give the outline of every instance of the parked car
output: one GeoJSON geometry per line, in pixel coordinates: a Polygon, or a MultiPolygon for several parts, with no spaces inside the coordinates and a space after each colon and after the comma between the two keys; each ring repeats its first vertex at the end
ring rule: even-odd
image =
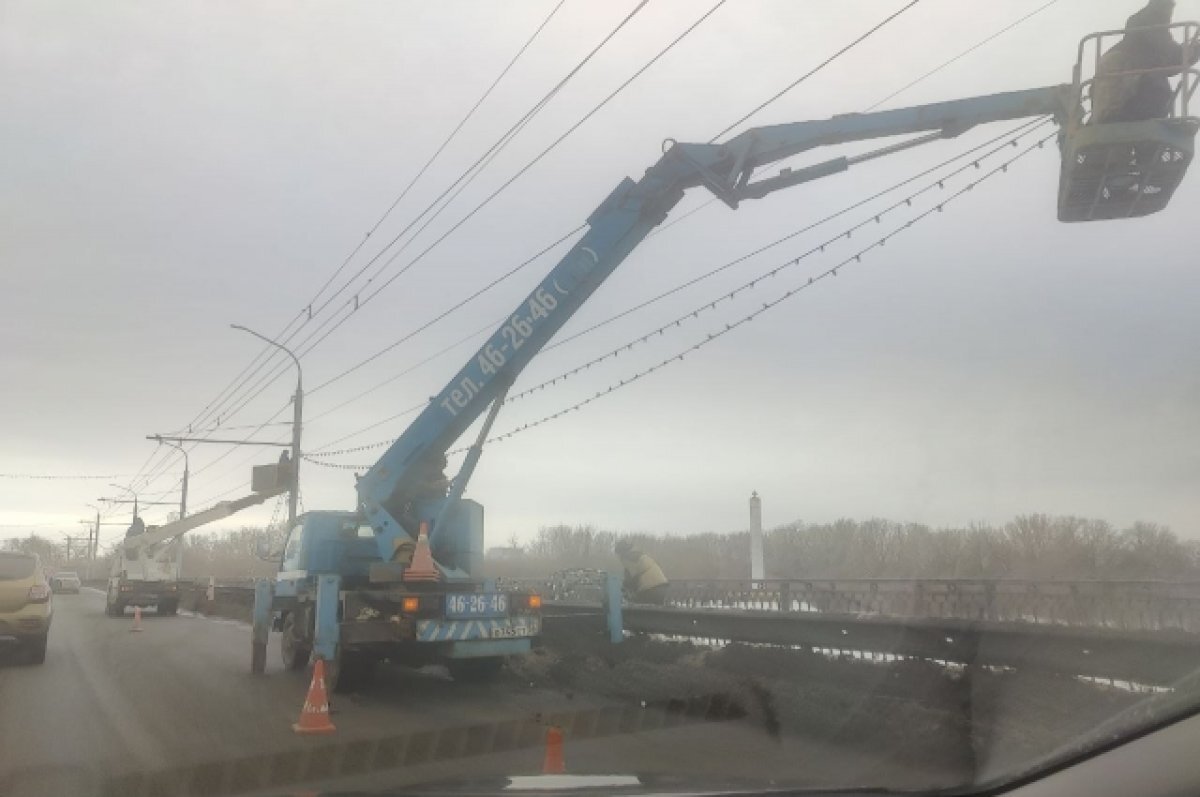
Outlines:
{"type": "Polygon", "coordinates": [[[77,573],[69,571],[58,571],[50,579],[50,586],[54,593],[70,593],[79,594],[81,586],[81,580],[77,573]]]}
{"type": "Polygon", "coordinates": [[[35,554],[0,552],[0,646],[18,646],[23,649],[28,660],[34,664],[44,663],[48,637],[53,611],[50,586],[47,582],[39,557],[35,554]]]}

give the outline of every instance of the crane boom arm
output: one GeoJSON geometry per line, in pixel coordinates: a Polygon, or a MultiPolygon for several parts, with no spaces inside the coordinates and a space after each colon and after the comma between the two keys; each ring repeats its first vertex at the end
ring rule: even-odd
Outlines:
{"type": "Polygon", "coordinates": [[[132,554],[179,536],[197,527],[222,519],[251,506],[263,503],[267,500],[286,491],[286,487],[281,489],[257,493],[234,500],[221,502],[208,509],[152,529],[123,541],[122,546],[127,553],[132,554]]]}
{"type": "MultiPolygon", "coordinates": [[[[381,553],[387,559],[405,530],[399,521],[405,505],[419,493],[419,482],[444,464],[445,452],[489,406],[501,398],[521,371],[650,231],[662,221],[690,187],[704,186],[732,208],[742,201],[847,169],[851,164],[937,139],[956,136],[978,124],[1050,114],[1061,123],[1068,115],[1072,87],[1063,85],[983,96],[894,110],[839,116],[826,120],[768,126],[745,131],[724,144],[674,144],[640,180],[624,179],[587,219],[588,230],[485,343],[357,483],[360,506],[376,531],[381,553]],[[819,147],[878,138],[921,133],[927,134],[864,156],[838,158],[752,183],[755,169],[819,147]]],[[[471,457],[453,485],[452,496],[460,496],[477,456],[471,457]]]]}

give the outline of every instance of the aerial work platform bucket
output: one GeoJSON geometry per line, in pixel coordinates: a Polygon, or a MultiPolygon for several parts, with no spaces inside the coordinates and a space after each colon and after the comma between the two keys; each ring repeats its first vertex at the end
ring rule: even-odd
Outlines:
{"type": "MultiPolygon", "coordinates": [[[[1082,40],[1074,73],[1074,107],[1061,139],[1062,159],[1057,217],[1064,222],[1106,220],[1146,216],[1165,208],[1192,162],[1200,119],[1189,114],[1189,102],[1200,81],[1200,72],[1190,66],[1186,47],[1183,61],[1149,69],[1116,70],[1102,66],[1101,57],[1111,44],[1131,31],[1119,30],[1092,34],[1082,40]],[[1163,79],[1178,76],[1167,115],[1160,118],[1107,120],[1100,117],[1094,107],[1099,82],[1103,92],[1137,91],[1141,79],[1148,76],[1163,79]]],[[[1200,24],[1188,22],[1152,28],[1138,28],[1132,32],[1164,31],[1192,47],[1200,47],[1200,24]]]]}

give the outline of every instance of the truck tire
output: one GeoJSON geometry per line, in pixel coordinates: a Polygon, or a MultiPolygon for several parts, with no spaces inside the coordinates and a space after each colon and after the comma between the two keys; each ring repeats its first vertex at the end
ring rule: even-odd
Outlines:
{"type": "Polygon", "coordinates": [[[48,634],[33,638],[28,643],[26,653],[27,661],[33,665],[40,665],[45,662],[46,656],[48,638],[48,634]]]}
{"type": "Polygon", "coordinates": [[[286,670],[299,671],[306,669],[310,659],[312,650],[311,640],[298,636],[304,632],[296,627],[296,612],[289,612],[283,623],[280,647],[282,660],[286,670]]]}
{"type": "Polygon", "coordinates": [[[445,663],[450,674],[455,681],[467,683],[479,683],[492,681],[499,675],[504,661],[503,657],[481,657],[483,658],[447,659],[445,663]]]}
{"type": "Polygon", "coordinates": [[[160,616],[173,616],[177,614],[178,610],[178,601],[163,601],[158,604],[156,608],[156,614],[160,616]]]}
{"type": "Polygon", "coordinates": [[[335,661],[326,663],[327,686],[331,691],[341,694],[357,691],[369,685],[373,679],[378,662],[374,655],[355,651],[347,652],[341,651],[340,646],[335,661]]]}

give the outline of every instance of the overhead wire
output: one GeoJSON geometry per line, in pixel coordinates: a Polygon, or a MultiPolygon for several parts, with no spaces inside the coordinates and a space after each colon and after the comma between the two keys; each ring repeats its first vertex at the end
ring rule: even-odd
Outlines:
{"type": "Polygon", "coordinates": [[[130,477],[132,474],[80,475],[18,473],[0,473],[0,479],[17,480],[100,480],[130,477]]]}
{"type": "Polygon", "coordinates": [[[487,323],[439,350],[408,366],[399,372],[320,413],[307,420],[308,423],[315,422],[380,389],[407,375],[418,368],[446,354],[467,342],[474,340],[494,329],[504,321],[503,317],[487,323]]]}
{"type": "MultiPolygon", "coordinates": [[[[924,81],[1015,28],[1047,8],[1056,4],[1060,0],[1050,0],[955,55],[943,61],[931,69],[867,107],[862,112],[868,112],[877,108],[882,104],[924,81]]],[[[717,197],[710,197],[701,204],[656,229],[653,236],[691,217],[718,202],[717,197]]],[[[711,139],[710,143],[739,124],[741,122],[733,124],[711,139]]]]}
{"type": "MultiPolygon", "coordinates": [[[[529,161],[434,241],[403,269],[409,268],[459,228],[560,145],[564,141],[681,42],[725,4],[728,0],[719,0],[677,36],[565,131],[529,161]]],[[[363,300],[364,304],[376,297],[393,282],[398,275],[394,275],[363,300]]]]}
{"type": "Polygon", "coordinates": [[[310,301],[310,306],[318,300],[320,296],[335,280],[366,243],[410,192],[415,185],[444,151],[492,93],[565,4],[566,0],[559,0],[486,89],[410,180],[387,209],[342,263],[325,282],[310,301]]]}
{"type": "MultiPolygon", "coordinates": [[[[356,310],[375,298],[411,267],[422,259],[553,150],[669,52],[728,1],[720,0],[658,52],[548,146],[430,244],[420,253],[363,300],[356,300],[354,311],[344,316],[327,331],[305,347],[299,356],[309,353],[346,322],[356,310]]],[[[440,320],[470,301],[486,292],[514,274],[546,251],[563,242],[582,230],[582,225],[565,235],[530,259],[518,265],[443,313],[431,323],[440,320]]],[[[605,43],[644,6],[645,1],[636,7],[601,44],[605,43]]],[[[379,356],[381,351],[338,375],[332,381],[339,379],[379,356]]],[[[385,350],[389,350],[427,328],[427,324],[408,333],[385,350]]],[[[318,390],[331,382],[327,381],[318,386],[318,390]]],[[[390,260],[384,263],[384,267],[390,266],[390,260]]],[[[595,55],[596,48],[588,56],[595,55]]]]}
{"type": "MultiPolygon", "coordinates": [[[[275,338],[287,335],[284,343],[289,342],[299,330],[289,332],[295,321],[303,318],[302,328],[324,309],[325,304],[314,312],[312,306],[358,253],[389,216],[472,117],[563,6],[565,0],[559,0],[517,52],[458,124],[445,138],[437,149],[405,187],[380,218],[364,236],[308,303],[307,308],[289,323],[275,338]]],[[[265,344],[262,352],[228,385],[189,423],[189,429],[209,417],[244,385],[257,372],[268,365],[272,357],[281,354],[276,348],[265,344]],[[254,368],[264,353],[271,353],[259,368],[254,368]]],[[[246,403],[242,402],[235,411],[239,411],[246,403]]],[[[643,0],[638,9],[647,2],[643,0]]]]}
{"type": "Polygon", "coordinates": [[[866,108],[865,111],[870,111],[875,109],[904,92],[953,64],[1026,21],[1059,2],[1059,0],[1050,0],[1025,14],[1004,27],[993,33],[931,69],[866,108]]]}
{"type": "MultiPolygon", "coordinates": [[[[964,52],[959,54],[938,68],[944,68],[944,67],[963,57],[970,52],[995,38],[1018,24],[1028,18],[1047,7],[1058,1],[1056,0],[1051,0],[1051,2],[1046,4],[1040,8],[1030,13],[1013,23],[984,40],[978,43],[971,48],[964,52]]],[[[803,76],[781,92],[774,97],[769,100],[765,103],[761,105],[749,114],[744,117],[733,125],[732,125],[713,139],[719,137],[748,118],[759,111],[764,107],[777,99],[782,96],[788,91],[789,91],[805,79],[813,74],[820,69],[827,65],[829,61],[821,65],[815,70],[803,76]]],[[[833,57],[835,57],[843,53],[851,47],[855,45],[864,39],[876,30],[889,22],[894,18],[905,11],[906,11],[913,6],[916,5],[919,0],[914,0],[906,6],[901,9],[890,17],[862,36],[850,45],[849,45],[833,57]]],[[[887,99],[889,99],[902,91],[903,91],[920,81],[926,78],[938,70],[936,69],[929,72],[915,80],[911,82],[883,100],[881,100],[881,103],[887,99]]],[[[702,205],[701,207],[694,209],[687,214],[685,214],[685,217],[691,215],[704,207],[702,205]]],[[[417,365],[427,362],[438,354],[435,354],[430,357],[423,360],[417,365]]],[[[371,390],[378,389],[388,382],[384,382],[370,389],[371,390]]],[[[462,340],[455,344],[452,344],[451,349],[454,345],[458,345],[465,341],[469,339],[469,337],[462,340]]],[[[336,379],[322,384],[320,388],[325,386],[333,381],[336,381],[336,379]]],[[[349,401],[344,402],[335,409],[345,406],[349,401]]],[[[675,220],[671,223],[673,224],[683,220],[681,217],[680,219],[675,220]]],[[[707,13],[710,14],[717,9],[715,7],[707,13]]],[[[561,345],[564,341],[560,341],[553,345],[561,345]]],[[[632,312],[632,310],[638,308],[631,308],[631,310],[626,312],[632,312]]],[[[382,290],[386,285],[386,284],[379,289],[382,290]]],[[[368,298],[374,298],[374,294],[368,298]]],[[[356,400],[353,397],[350,401],[356,400]]],[[[342,375],[338,375],[340,376],[336,378],[341,378],[342,375]]],[[[717,8],[721,5],[719,2],[717,8]]],[[[664,228],[660,228],[657,232],[664,228]]],[[[671,226],[670,224],[664,226],[671,226]]],[[[329,414],[328,412],[322,414],[329,414]]],[[[577,334],[583,334],[582,332],[577,334]]],[[[874,105],[870,107],[875,107],[874,105]]],[[[454,230],[452,228],[451,232],[454,230]]],[[[387,381],[392,381],[391,379],[387,381]]],[[[365,392],[370,392],[369,390],[365,392]]],[[[440,354],[441,352],[437,353],[440,354]]],[[[374,359],[374,357],[371,358],[374,359]]],[[[393,378],[399,378],[395,377],[393,378]]]]}
{"type": "MultiPolygon", "coordinates": [[[[399,240],[408,229],[431,209],[462,180],[468,178],[476,167],[486,159],[498,147],[506,146],[511,137],[528,123],[529,119],[538,113],[598,52],[606,44],[646,6],[649,0],[642,0],[621,21],[618,25],[614,28],[545,96],[483,155],[420,214],[396,237],[362,268],[343,285],[343,289],[354,281],[390,247],[399,240]]],[[[308,353],[327,338],[351,317],[361,304],[356,297],[352,297],[339,310],[350,308],[350,312],[345,315],[330,329],[313,341],[314,336],[332,320],[334,316],[327,316],[323,324],[299,345],[307,347],[300,356],[308,353]]],[[[271,384],[287,369],[287,363],[282,361],[274,376],[269,375],[261,379],[238,398],[233,410],[226,417],[237,413],[271,384]]],[[[317,311],[322,310],[341,293],[342,289],[338,290],[317,311]]],[[[398,275],[394,275],[387,284],[392,284],[398,275]]],[[[445,233],[438,241],[444,240],[450,233],[445,233]]]]}
{"type": "MultiPolygon", "coordinates": [[[[630,22],[645,8],[650,0],[641,1],[613,28],[560,80],[451,183],[363,266],[326,302],[325,306],[340,294],[393,246],[403,238],[412,228],[465,180],[469,179],[493,153],[506,146],[528,123],[532,118],[539,114],[554,97],[630,22]]],[[[371,281],[381,272],[377,271],[367,282],[371,281]]],[[[414,264],[408,263],[402,273],[414,264]]],[[[390,258],[383,267],[390,265],[390,258]]]]}
{"type": "MultiPolygon", "coordinates": [[[[364,306],[393,284],[395,280],[427,255],[538,163],[553,151],[564,141],[682,41],[728,1],[719,0],[677,36],[565,131],[450,227],[446,230],[395,274],[390,277],[369,295],[358,303],[358,307],[364,306]]],[[[471,296],[468,301],[487,291],[526,265],[526,261],[471,296]]],[[[550,248],[580,232],[585,227],[581,225],[558,239],[550,248]]],[[[310,351],[347,320],[348,316],[309,347],[310,351]]],[[[466,302],[460,302],[455,309],[466,302]]]]}
{"type": "Polygon", "coordinates": [[[708,143],[713,143],[720,138],[784,96],[797,86],[814,76],[845,54],[856,47],[893,21],[920,3],[922,0],[910,0],[907,4],[889,15],[862,34],[772,96],[712,137],[708,143]]]}
{"type": "MultiPolygon", "coordinates": [[[[372,300],[404,273],[497,196],[556,147],[568,136],[674,47],[722,6],[727,0],[720,0],[589,112],[532,160],[434,241],[412,260],[363,300],[355,302],[355,310],[372,300]]],[[[863,34],[812,70],[803,75],[714,138],[718,137],[785,95],[789,91],[816,73],[916,4],[921,0],[912,1],[863,34]]],[[[326,333],[315,341],[306,351],[310,351],[348,320],[352,313],[344,316],[326,333]]],[[[621,24],[623,25],[645,5],[641,3],[621,24]]],[[[385,268],[394,260],[395,255],[383,264],[385,268]]]]}
{"type": "Polygon", "coordinates": [[[466,297],[451,305],[426,321],[405,333],[398,338],[370,355],[331,377],[323,381],[310,391],[311,394],[319,391],[359,370],[437,323],[555,249],[583,230],[582,226],[569,232],[494,279],[466,297]]]}

